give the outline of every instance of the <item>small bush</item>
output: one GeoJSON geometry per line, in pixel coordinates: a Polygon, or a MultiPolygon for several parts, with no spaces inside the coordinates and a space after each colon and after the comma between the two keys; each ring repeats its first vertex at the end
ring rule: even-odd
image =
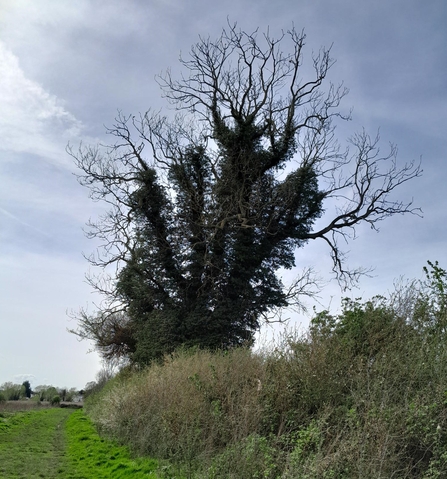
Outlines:
{"type": "Polygon", "coordinates": [[[60,396],[58,395],[57,395],[53,397],[50,402],[52,406],[55,406],[60,404],[61,400],[60,396]]]}

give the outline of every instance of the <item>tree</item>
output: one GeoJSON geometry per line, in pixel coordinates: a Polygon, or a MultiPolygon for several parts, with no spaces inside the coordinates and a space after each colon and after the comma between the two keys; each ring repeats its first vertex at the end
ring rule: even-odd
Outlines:
{"type": "Polygon", "coordinates": [[[51,402],[52,398],[60,394],[57,388],[53,386],[49,385],[39,385],[34,388],[34,394],[38,394],[40,402],[41,401],[46,401],[51,402]]]}
{"type": "Polygon", "coordinates": [[[0,388],[6,400],[11,401],[15,401],[19,400],[23,397],[24,389],[20,384],[16,384],[11,382],[5,382],[0,388]]]}
{"type": "Polygon", "coordinates": [[[22,386],[24,389],[24,393],[25,397],[30,398],[31,398],[32,392],[30,382],[27,380],[23,382],[22,386]]]}
{"type": "Polygon", "coordinates": [[[333,262],[333,270],[340,282],[356,281],[361,272],[348,270],[338,240],[354,237],[356,225],[367,222],[375,230],[379,221],[395,214],[418,212],[412,205],[391,199],[394,189],[420,174],[420,166],[410,163],[398,168],[394,145],[386,155],[380,155],[378,137],[373,139],[364,132],[352,136],[350,148],[342,149],[335,138],[335,121],[350,118],[339,111],[340,102],[347,92],[343,86],[325,85],[328,72],[334,62],[326,48],[312,58],[312,75],[306,67],[303,56],[305,35],[293,29],[275,39],[269,35],[247,34],[231,24],[216,41],[201,39],[191,50],[189,58],[180,60],[187,74],[175,81],[169,71],[158,79],[165,96],[175,107],[177,113],[172,119],[150,110],[138,117],[119,113],[114,126],[107,131],[116,139],[110,147],[80,147],[78,151],[68,148],[81,172],[78,181],[90,189],[91,198],[109,203],[110,211],[89,226],[88,236],[104,243],[88,261],[106,271],[115,266],[115,274],[90,278],[91,285],[106,296],[106,304],[93,316],[81,310],[76,335],[93,340],[105,357],[127,357],[138,363],[146,363],[181,345],[214,348],[250,343],[264,316],[287,306],[300,306],[303,294],[311,294],[314,283],[309,269],[287,289],[276,272],[281,268],[292,269],[295,265],[295,252],[310,240],[321,239],[327,243],[333,262]],[[280,49],[282,42],[292,47],[289,54],[280,49]]]}

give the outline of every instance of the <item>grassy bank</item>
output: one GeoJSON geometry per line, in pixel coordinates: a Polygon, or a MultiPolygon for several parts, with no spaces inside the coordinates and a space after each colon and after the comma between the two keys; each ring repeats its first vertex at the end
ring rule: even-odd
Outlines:
{"type": "Polygon", "coordinates": [[[0,477],[9,479],[18,478],[32,479],[39,478],[86,479],[115,478],[120,479],[131,478],[156,478],[157,463],[149,459],[133,460],[129,454],[128,449],[100,438],[95,429],[83,412],[57,408],[16,412],[0,412],[0,477]]]}
{"type": "Polygon", "coordinates": [[[180,473],[189,478],[337,479],[418,478],[424,479],[447,478],[447,305],[444,285],[433,283],[427,291],[413,288],[399,291],[389,299],[379,298],[367,302],[345,301],[342,313],[335,317],[324,311],[315,316],[308,332],[302,336],[286,338],[282,344],[262,354],[240,349],[225,352],[185,351],[166,357],[163,364],[155,364],[143,371],[124,370],[87,404],[87,411],[104,435],[126,444],[137,453],[167,460],[173,465],[170,478],[180,473]]]}

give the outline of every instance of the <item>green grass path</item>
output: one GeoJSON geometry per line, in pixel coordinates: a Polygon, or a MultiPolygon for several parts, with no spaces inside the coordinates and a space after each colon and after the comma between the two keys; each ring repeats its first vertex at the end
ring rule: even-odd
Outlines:
{"type": "Polygon", "coordinates": [[[0,477],[5,479],[14,478],[50,478],[63,477],[68,463],[65,452],[66,447],[64,429],[65,423],[71,411],[64,409],[48,409],[46,410],[10,414],[0,420],[0,477]]]}
{"type": "Polygon", "coordinates": [[[137,478],[156,479],[157,461],[145,459],[135,460],[131,458],[127,449],[99,437],[94,427],[81,410],[75,411],[67,409],[54,408],[43,410],[0,414],[0,479],[24,478],[28,479],[43,478],[77,479],[126,478],[137,478]]]}

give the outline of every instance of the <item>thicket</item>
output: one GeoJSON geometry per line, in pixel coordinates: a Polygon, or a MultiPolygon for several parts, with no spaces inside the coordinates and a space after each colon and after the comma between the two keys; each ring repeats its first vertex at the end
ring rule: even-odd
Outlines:
{"type": "Polygon", "coordinates": [[[103,433],[128,445],[137,453],[168,460],[172,467],[165,470],[167,477],[288,479],[293,478],[419,478],[430,479],[447,477],[447,408],[446,271],[430,262],[425,284],[412,283],[400,288],[389,298],[378,297],[369,301],[345,300],[341,313],[335,316],[326,311],[315,314],[307,334],[286,338],[280,346],[261,353],[239,348],[224,352],[180,351],[141,371],[124,370],[99,393],[91,397],[87,407],[88,412],[103,433]]]}

